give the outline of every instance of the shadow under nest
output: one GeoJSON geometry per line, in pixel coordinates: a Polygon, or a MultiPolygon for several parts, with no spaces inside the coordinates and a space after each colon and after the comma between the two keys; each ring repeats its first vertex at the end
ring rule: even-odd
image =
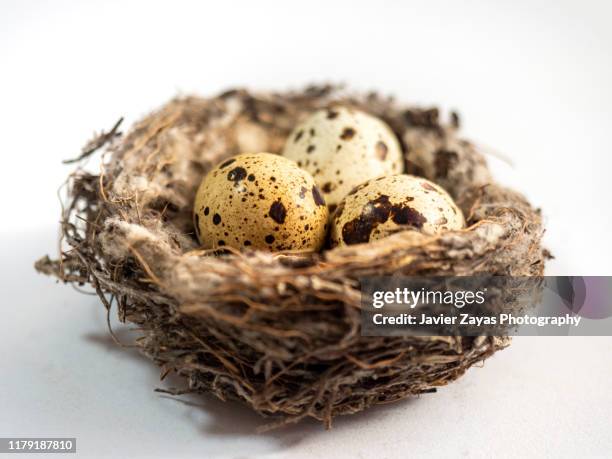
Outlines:
{"type": "Polygon", "coordinates": [[[543,231],[539,214],[520,194],[494,184],[482,155],[473,144],[458,137],[459,117],[452,113],[448,123],[441,122],[438,110],[407,107],[375,94],[356,94],[337,87],[321,86],[294,92],[255,94],[234,89],[211,99],[190,97],[173,100],[135,125],[125,136],[115,129],[89,142],[83,157],[104,146],[99,176],[78,169],[70,176],[62,223],[63,247],[59,259],[41,258],[35,268],[69,283],[93,286],[109,313],[114,302],[120,321],[136,324],[143,335],[134,344],[161,367],[162,377],[173,372],[186,379],[186,389],[174,393],[211,392],[221,399],[238,399],[271,419],[270,428],[313,416],[330,428],[333,417],[357,412],[375,404],[386,403],[428,392],[461,376],[468,367],[510,344],[506,337],[365,337],[360,334],[360,302],[359,277],[377,275],[471,275],[479,273],[520,276],[542,276],[547,252],[539,245],[543,231]],[[223,158],[245,151],[279,152],[292,128],[310,112],[336,102],[357,107],[385,120],[397,134],[404,152],[407,172],[434,180],[451,194],[465,214],[469,228],[432,237],[406,231],[372,243],[341,247],[306,256],[227,250],[223,254],[199,250],[194,234],[191,213],[195,191],[203,175],[223,158]]]}

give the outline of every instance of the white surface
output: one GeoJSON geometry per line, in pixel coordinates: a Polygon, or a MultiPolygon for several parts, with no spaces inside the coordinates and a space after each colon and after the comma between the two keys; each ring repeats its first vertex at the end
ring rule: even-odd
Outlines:
{"type": "MultiPolygon", "coordinates": [[[[0,327],[2,372],[0,376],[0,436],[54,436],[77,437],[78,457],[259,458],[309,458],[490,457],[584,457],[609,455],[612,450],[610,414],[612,395],[609,385],[612,378],[612,338],[518,337],[511,347],[490,358],[482,368],[474,367],[459,381],[421,398],[369,410],[358,415],[336,419],[331,433],[310,420],[296,427],[261,435],[253,433],[264,421],[240,404],[219,402],[211,397],[182,397],[191,404],[183,404],[153,391],[157,387],[171,387],[172,383],[160,382],[157,367],[134,351],[117,347],[106,332],[105,311],[96,298],[85,296],[32,272],[31,262],[53,244],[52,229],[11,236],[0,245],[2,261],[4,309],[0,327]]],[[[127,343],[129,336],[117,325],[117,332],[127,343]]]]}
{"type": "Polygon", "coordinates": [[[353,2],[310,1],[306,2],[79,2],[5,1],[0,4],[0,152],[0,192],[4,200],[0,233],[3,315],[0,321],[0,435],[77,435],[82,457],[154,456],[245,457],[268,454],[280,457],[394,457],[420,455],[512,456],[518,454],[559,456],[611,455],[611,339],[525,338],[437,394],[338,421],[332,434],[312,424],[261,437],[250,434],[259,421],[247,409],[201,398],[204,408],[182,405],[152,392],[157,383],[157,369],[137,356],[109,344],[97,299],[83,296],[32,273],[31,264],[39,254],[54,252],[54,237],[59,208],[54,191],[69,171],[59,160],[75,156],[92,131],[107,128],[122,114],[128,124],[178,92],[212,94],[235,84],[258,88],[287,88],[315,81],[344,81],[358,88],[384,90],[403,100],[460,109],[466,135],[503,153],[514,161],[514,169],[492,158],[497,178],[522,190],[544,210],[548,231],[545,241],[558,258],[549,265],[549,274],[612,274],[610,193],[612,105],[612,3],[604,1],[548,2],[353,2]]]}

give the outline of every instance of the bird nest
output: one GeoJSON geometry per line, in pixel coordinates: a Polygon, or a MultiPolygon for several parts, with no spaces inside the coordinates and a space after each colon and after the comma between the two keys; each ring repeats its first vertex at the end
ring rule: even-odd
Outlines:
{"type": "Polygon", "coordinates": [[[431,392],[461,376],[469,367],[508,345],[508,337],[381,337],[360,335],[360,277],[396,274],[417,275],[470,275],[479,273],[520,276],[542,275],[547,254],[539,243],[543,232],[540,215],[521,195],[492,181],[485,160],[474,144],[458,137],[459,119],[453,112],[444,123],[437,110],[408,107],[376,94],[356,94],[325,85],[296,92],[253,94],[244,90],[231,90],[213,98],[189,97],[174,99],[136,124],[123,136],[117,126],[87,143],[80,160],[103,148],[99,175],[78,168],[69,178],[61,225],[63,245],[58,259],[43,258],[35,264],[38,270],[72,284],[91,285],[108,311],[116,305],[119,321],[135,324],[142,335],[134,343],[161,368],[162,377],[174,372],[185,380],[184,392],[211,393],[222,399],[240,400],[271,420],[272,427],[311,417],[330,425],[334,417],[358,412],[368,407],[431,392]],[[206,251],[199,249],[192,221],[192,208],[196,190],[204,174],[224,158],[245,151],[279,152],[293,127],[310,112],[334,103],[356,106],[386,121],[400,139],[408,172],[437,182],[451,194],[466,216],[467,229],[431,236],[404,231],[371,243],[339,247],[314,254],[271,253],[259,251],[206,251]]]}

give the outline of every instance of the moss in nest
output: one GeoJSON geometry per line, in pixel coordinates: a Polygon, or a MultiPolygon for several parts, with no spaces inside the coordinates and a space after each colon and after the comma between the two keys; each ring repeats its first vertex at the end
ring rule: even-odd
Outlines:
{"type": "Polygon", "coordinates": [[[506,337],[361,337],[359,276],[403,273],[409,275],[462,275],[482,273],[521,276],[542,275],[547,254],[540,245],[542,229],[540,216],[520,194],[493,183],[482,156],[472,144],[458,136],[458,116],[452,116],[448,126],[440,121],[438,111],[406,107],[374,94],[355,94],[331,86],[313,86],[299,92],[258,94],[236,89],[210,99],[191,97],[175,99],[136,124],[126,135],[118,135],[118,126],[88,144],[83,157],[104,146],[101,173],[95,176],[78,169],[68,179],[69,197],[61,220],[64,248],[57,261],[44,257],[35,264],[38,270],[70,283],[92,285],[109,312],[114,303],[121,321],[136,324],[143,332],[136,345],[160,367],[163,375],[173,372],[185,378],[187,392],[210,392],[222,399],[238,399],[272,420],[272,427],[313,417],[330,426],[334,416],[358,412],[374,404],[385,403],[428,392],[461,376],[471,366],[509,344],[506,337]],[[446,188],[465,213],[469,228],[431,238],[405,231],[373,243],[343,247],[308,256],[227,250],[221,255],[198,249],[191,218],[194,195],[203,174],[224,158],[245,151],[280,151],[290,130],[311,111],[337,103],[355,106],[387,121],[401,141],[408,172],[425,176],[446,188]]]}

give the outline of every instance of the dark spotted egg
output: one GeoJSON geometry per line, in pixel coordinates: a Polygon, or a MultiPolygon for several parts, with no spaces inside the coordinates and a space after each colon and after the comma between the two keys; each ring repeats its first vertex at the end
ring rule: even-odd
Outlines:
{"type": "Polygon", "coordinates": [[[287,140],[283,152],[284,156],[293,160],[301,167],[311,173],[323,193],[328,205],[332,211],[352,188],[369,179],[386,175],[403,173],[403,161],[399,141],[388,125],[379,119],[359,110],[347,107],[338,106],[316,111],[295,128],[287,140]]]}
{"type": "Polygon", "coordinates": [[[437,185],[425,179],[409,175],[395,175],[370,180],[353,189],[340,204],[333,215],[331,233],[332,245],[348,245],[362,243],[380,239],[402,230],[415,230],[428,235],[435,235],[445,231],[462,229],[465,224],[463,214],[446,191],[437,185]]]}
{"type": "Polygon", "coordinates": [[[328,209],[322,196],[311,175],[297,166],[293,161],[275,154],[259,153],[255,154],[242,154],[225,160],[209,172],[203,180],[197,192],[194,208],[194,222],[198,238],[204,248],[214,248],[229,246],[239,249],[260,249],[272,251],[318,251],[324,243],[327,229],[328,209]]]}

